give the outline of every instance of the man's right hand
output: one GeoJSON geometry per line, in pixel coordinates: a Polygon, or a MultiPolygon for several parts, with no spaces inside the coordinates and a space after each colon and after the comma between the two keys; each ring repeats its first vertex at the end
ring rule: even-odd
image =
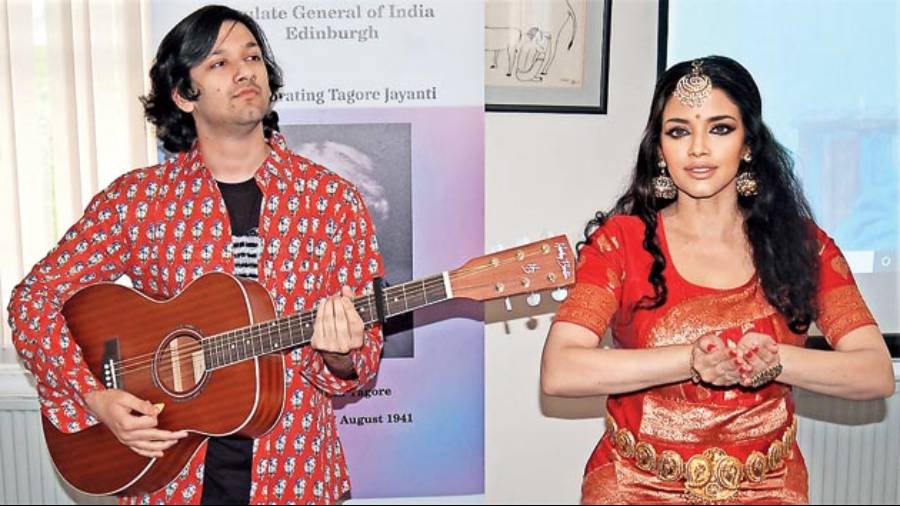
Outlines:
{"type": "Polygon", "coordinates": [[[90,392],[85,397],[85,401],[93,415],[108,427],[122,444],[126,445],[139,455],[150,458],[162,458],[164,450],[169,448],[188,435],[186,431],[173,432],[156,429],[158,422],[157,416],[161,411],[145,400],[141,400],[127,392],[115,389],[90,392]]]}

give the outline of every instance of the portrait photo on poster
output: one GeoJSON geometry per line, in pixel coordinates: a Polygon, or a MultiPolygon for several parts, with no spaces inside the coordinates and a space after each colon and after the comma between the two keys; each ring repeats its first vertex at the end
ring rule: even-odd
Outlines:
{"type": "MultiPolygon", "coordinates": [[[[282,131],[291,147],[299,154],[329,169],[355,185],[367,206],[375,227],[384,266],[386,285],[392,285],[410,281],[413,277],[412,261],[411,142],[411,125],[407,123],[368,123],[364,124],[282,124],[282,131]]],[[[383,358],[414,358],[414,346],[412,313],[389,319],[383,327],[385,339],[383,358]]]]}

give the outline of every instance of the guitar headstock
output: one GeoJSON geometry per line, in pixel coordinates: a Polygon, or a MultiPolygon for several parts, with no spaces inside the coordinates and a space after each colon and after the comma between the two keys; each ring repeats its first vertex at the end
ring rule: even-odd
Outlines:
{"type": "Polygon", "coordinates": [[[458,269],[450,272],[449,277],[454,297],[459,297],[482,301],[568,286],[575,282],[575,257],[565,234],[472,259],[458,269]]]}

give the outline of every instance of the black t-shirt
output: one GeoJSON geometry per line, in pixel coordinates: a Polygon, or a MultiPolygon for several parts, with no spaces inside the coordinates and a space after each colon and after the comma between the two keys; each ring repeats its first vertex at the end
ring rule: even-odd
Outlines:
{"type": "MultiPolygon", "coordinates": [[[[252,470],[253,440],[234,435],[209,439],[204,469],[204,480],[201,504],[249,504],[252,470]]],[[[232,240],[232,249],[234,256],[234,275],[256,280],[259,255],[263,246],[257,232],[263,195],[254,178],[244,182],[236,184],[217,182],[223,196],[228,212],[231,224],[232,240]]]]}

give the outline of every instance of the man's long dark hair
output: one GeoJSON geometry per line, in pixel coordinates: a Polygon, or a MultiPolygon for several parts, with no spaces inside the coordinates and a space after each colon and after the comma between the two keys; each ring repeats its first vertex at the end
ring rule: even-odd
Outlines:
{"type": "MultiPolygon", "coordinates": [[[[282,71],[275,61],[265,36],[260,27],[250,16],[225,6],[213,5],[198,9],[176,25],[162,40],[150,71],[151,92],[140,99],[143,104],[146,118],[157,127],[157,136],[167,151],[174,153],[189,150],[197,136],[196,127],[192,116],[180,110],[172,99],[172,91],[177,90],[186,100],[196,100],[200,95],[191,82],[190,70],[204,60],[212,51],[222,24],[227,21],[234,21],[243,24],[252,34],[259,45],[267,72],[272,102],[276,100],[278,91],[283,85],[282,71]]],[[[278,129],[278,115],[274,110],[269,112],[263,120],[263,124],[266,137],[278,129]]]]}
{"type": "MultiPolygon", "coordinates": [[[[752,152],[752,162],[741,161],[739,172],[754,171],[761,189],[756,197],[739,197],[738,202],[746,217],[744,230],[752,249],[753,262],[767,300],[786,317],[793,332],[804,333],[817,316],[816,295],[818,287],[818,249],[810,207],[793,172],[793,162],[788,152],[775,139],[762,120],[761,95],[750,73],[734,60],[719,56],[702,57],[702,71],[711,78],[714,87],[724,92],[739,108],[746,133],[745,142],[752,152]]],[[[651,181],[659,170],[657,166],[664,109],[681,77],[691,72],[692,60],[675,64],[663,74],[656,85],[649,117],[642,139],[630,186],[609,212],[598,211],[585,227],[585,240],[579,243],[579,249],[589,242],[592,233],[614,215],[636,215],[645,223],[644,248],[653,258],[649,279],[655,294],[643,298],[637,305],[637,309],[655,309],[665,304],[668,293],[664,272],[666,264],[657,236],[657,212],[674,202],[655,198],[651,181]]]]}

